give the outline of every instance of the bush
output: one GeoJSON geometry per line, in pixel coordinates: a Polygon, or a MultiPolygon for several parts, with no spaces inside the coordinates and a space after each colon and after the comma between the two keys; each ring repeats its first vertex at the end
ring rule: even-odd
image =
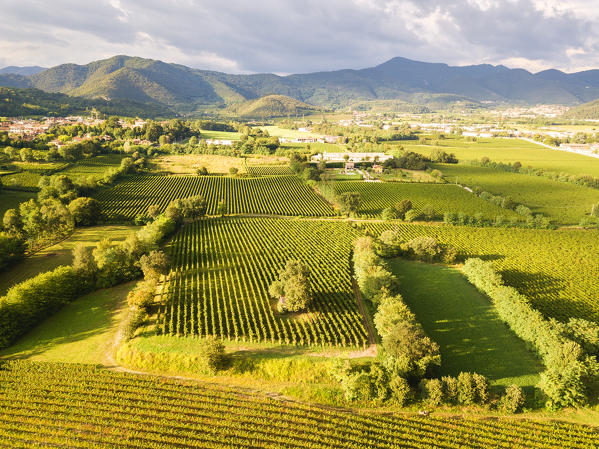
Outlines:
{"type": "Polygon", "coordinates": [[[397,211],[392,207],[388,207],[382,210],[381,217],[384,220],[390,220],[397,219],[398,217],[397,211]]]}
{"type": "Polygon", "coordinates": [[[402,322],[398,322],[391,328],[386,336],[382,341],[383,348],[387,354],[386,366],[390,371],[403,377],[412,378],[421,378],[430,373],[434,367],[440,366],[441,362],[441,357],[439,351],[439,346],[426,335],[418,323],[402,322]]]}
{"type": "Polygon", "coordinates": [[[449,376],[442,377],[444,395],[447,401],[457,405],[458,399],[459,386],[457,378],[449,376]]]}
{"type": "Polygon", "coordinates": [[[431,262],[437,259],[442,253],[442,249],[438,242],[432,237],[420,236],[422,237],[417,237],[409,241],[407,245],[413,253],[418,259],[426,261],[431,262]]]}
{"type": "Polygon", "coordinates": [[[127,302],[129,307],[139,309],[145,309],[152,304],[153,304],[155,295],[156,287],[156,281],[152,279],[144,281],[138,283],[134,289],[130,291],[127,297],[127,302]]]}
{"type": "Polygon", "coordinates": [[[6,267],[23,258],[25,253],[25,243],[22,239],[15,236],[0,232],[0,270],[2,270],[6,267]]]}
{"type": "Polygon", "coordinates": [[[374,397],[373,385],[369,373],[364,372],[363,372],[349,374],[342,382],[342,387],[344,392],[344,396],[347,401],[352,402],[360,400],[372,400],[374,397]]]}
{"type": "Polygon", "coordinates": [[[170,259],[162,250],[156,250],[146,254],[142,255],[139,261],[141,269],[144,275],[145,279],[150,280],[158,281],[161,275],[165,275],[168,274],[170,267],[170,259]]]}
{"type": "Polygon", "coordinates": [[[412,209],[408,211],[407,211],[404,217],[404,220],[408,222],[412,222],[419,218],[420,215],[419,214],[416,210],[412,209]]]}
{"type": "Polygon", "coordinates": [[[522,389],[516,385],[511,385],[506,388],[504,395],[501,398],[499,402],[499,409],[507,413],[515,413],[520,412],[525,402],[525,395],[522,389]]]}

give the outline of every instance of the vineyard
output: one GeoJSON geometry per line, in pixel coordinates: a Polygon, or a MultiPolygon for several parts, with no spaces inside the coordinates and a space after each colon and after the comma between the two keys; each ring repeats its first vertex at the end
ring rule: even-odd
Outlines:
{"type": "Polygon", "coordinates": [[[480,420],[402,415],[392,416],[373,413],[363,414],[344,410],[326,409],[297,402],[277,400],[262,394],[197,382],[190,382],[115,372],[90,365],[38,363],[15,361],[6,363],[0,370],[0,401],[3,418],[0,424],[0,444],[7,447],[154,448],[400,448],[555,448],[558,441],[561,448],[589,449],[599,447],[599,435],[593,428],[549,421],[541,422],[518,420],[480,420]]]}
{"type": "Polygon", "coordinates": [[[252,176],[259,176],[282,175],[292,175],[293,173],[289,166],[285,165],[247,165],[247,172],[252,176]]]}
{"type": "Polygon", "coordinates": [[[345,181],[333,183],[333,187],[337,194],[348,192],[359,192],[362,204],[358,212],[362,215],[371,218],[379,216],[384,208],[393,206],[404,199],[410,199],[417,211],[430,204],[441,218],[445,212],[462,212],[471,216],[481,212],[488,219],[494,219],[499,215],[506,217],[515,216],[515,213],[483,200],[455,185],[422,183],[379,183],[345,181]]]}
{"type": "Polygon", "coordinates": [[[326,202],[295,176],[284,176],[257,178],[235,178],[211,176],[133,176],[113,187],[102,191],[96,197],[101,201],[103,209],[110,218],[120,217],[133,218],[139,214],[145,214],[149,205],[158,205],[163,212],[173,199],[202,195],[208,203],[207,215],[216,215],[219,201],[225,201],[230,214],[264,214],[318,216],[333,216],[334,212],[326,202]]]}
{"type": "Polygon", "coordinates": [[[26,171],[5,175],[0,178],[3,186],[10,189],[35,192],[38,191],[38,184],[41,177],[41,174],[37,172],[26,171]]]}
{"type": "Polygon", "coordinates": [[[590,213],[592,205],[599,203],[599,190],[563,182],[554,181],[543,177],[507,172],[485,167],[457,164],[440,164],[435,167],[440,169],[445,177],[451,181],[458,179],[460,183],[471,187],[478,186],[494,195],[509,196],[516,202],[530,207],[534,213],[541,213],[558,223],[571,224],[578,224],[582,217],[590,213]]]}
{"type": "Polygon", "coordinates": [[[86,177],[101,178],[108,169],[118,167],[125,156],[120,154],[103,154],[91,158],[78,161],[67,169],[62,171],[61,174],[65,174],[74,180],[79,180],[86,177]]]}
{"type": "Polygon", "coordinates": [[[170,248],[173,266],[163,297],[164,305],[159,314],[158,323],[162,333],[180,336],[210,335],[254,341],[266,341],[293,344],[321,344],[347,346],[364,345],[368,338],[353,294],[350,276],[350,252],[352,239],[358,234],[346,223],[335,223],[273,219],[221,219],[199,221],[189,224],[173,238],[170,248]],[[268,288],[288,259],[300,259],[310,267],[313,301],[306,313],[283,315],[276,312],[275,303],[269,298],[268,288]]]}
{"type": "Polygon", "coordinates": [[[370,232],[378,234],[384,230],[394,227],[399,230],[403,239],[408,240],[418,236],[425,235],[434,237],[441,242],[454,246],[462,258],[479,257],[493,260],[502,273],[507,284],[516,288],[531,299],[535,307],[548,316],[566,320],[572,316],[599,321],[599,285],[596,281],[599,277],[599,231],[563,230],[548,231],[511,228],[478,228],[450,226],[431,226],[403,224],[392,225],[379,223],[366,225],[370,232]]]}

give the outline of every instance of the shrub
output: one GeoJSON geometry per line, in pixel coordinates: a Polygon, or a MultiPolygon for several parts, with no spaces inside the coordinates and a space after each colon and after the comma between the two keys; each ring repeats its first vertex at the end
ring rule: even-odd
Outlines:
{"type": "Polygon", "coordinates": [[[458,397],[459,387],[457,378],[449,376],[442,377],[444,395],[447,401],[456,404],[458,401],[458,397]]]}
{"type": "Polygon", "coordinates": [[[430,373],[433,368],[441,365],[441,357],[439,351],[439,346],[426,335],[419,324],[407,322],[397,322],[389,331],[386,337],[382,339],[382,344],[388,356],[386,362],[388,369],[394,373],[403,377],[414,378],[420,378],[430,373]]]}
{"type": "Polygon", "coordinates": [[[397,211],[393,208],[392,207],[388,207],[382,210],[381,217],[384,220],[390,220],[397,219],[398,217],[397,211]]]}
{"type": "Polygon", "coordinates": [[[156,281],[154,279],[143,281],[138,283],[134,289],[130,291],[127,297],[127,302],[130,307],[140,309],[145,309],[149,306],[154,302],[155,293],[156,289],[156,281]]]}
{"type": "Polygon", "coordinates": [[[0,270],[17,261],[23,258],[25,253],[25,242],[16,236],[7,234],[3,232],[0,232],[0,270]]]}
{"type": "Polygon", "coordinates": [[[433,237],[420,236],[422,237],[417,237],[409,241],[407,245],[418,259],[427,261],[431,262],[438,258],[442,254],[442,249],[438,242],[433,237]]]}
{"type": "Polygon", "coordinates": [[[361,372],[357,373],[349,374],[342,383],[342,387],[344,392],[344,396],[347,401],[352,402],[359,400],[371,400],[374,396],[373,386],[369,374],[365,372],[361,372]]]}
{"type": "Polygon", "coordinates": [[[412,210],[407,211],[404,217],[404,220],[408,222],[412,222],[419,218],[420,214],[413,209],[410,209],[412,210]]]}

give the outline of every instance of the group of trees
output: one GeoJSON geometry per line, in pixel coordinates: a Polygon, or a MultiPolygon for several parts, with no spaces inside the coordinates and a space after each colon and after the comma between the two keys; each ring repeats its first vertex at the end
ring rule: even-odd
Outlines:
{"type": "Polygon", "coordinates": [[[513,288],[504,285],[500,274],[496,272],[491,261],[485,261],[478,259],[468,259],[464,266],[464,271],[470,282],[490,297],[501,319],[507,323],[515,334],[531,345],[536,350],[546,366],[546,371],[542,373],[539,387],[547,397],[547,407],[554,408],[585,405],[587,401],[589,392],[595,390],[599,384],[599,364],[597,360],[599,353],[599,324],[581,319],[571,319],[566,323],[545,319],[542,314],[532,307],[528,299],[520,294],[513,288]]]}
{"type": "Polygon", "coordinates": [[[383,257],[396,257],[400,256],[407,257],[412,257],[425,262],[440,262],[448,264],[452,264],[456,261],[458,254],[456,249],[448,245],[441,245],[435,238],[426,236],[420,236],[404,242],[398,229],[390,229],[381,233],[380,237],[375,242],[375,246],[377,254],[383,257]]]}
{"type": "Polygon", "coordinates": [[[122,244],[113,244],[107,240],[100,241],[94,249],[81,245],[74,248],[73,253],[74,258],[72,266],[61,266],[52,271],[40,274],[11,288],[4,297],[0,298],[0,347],[6,347],[41,320],[46,318],[61,307],[87,292],[96,288],[108,287],[140,276],[142,270],[150,276],[156,272],[162,272],[164,265],[163,260],[154,252],[162,240],[176,229],[174,222],[165,216],[161,216],[136,233],[131,235],[122,244]]]}
{"type": "Polygon", "coordinates": [[[412,203],[409,199],[405,199],[392,206],[383,209],[380,217],[384,220],[391,220],[400,219],[409,222],[411,222],[421,217],[428,221],[431,221],[435,219],[437,215],[433,205],[427,204],[422,207],[419,212],[414,209],[412,203]]]}

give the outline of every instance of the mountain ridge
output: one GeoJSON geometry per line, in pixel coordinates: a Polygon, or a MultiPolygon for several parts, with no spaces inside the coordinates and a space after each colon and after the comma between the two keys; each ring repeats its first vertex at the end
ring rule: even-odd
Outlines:
{"type": "Polygon", "coordinates": [[[120,99],[165,106],[184,114],[212,108],[221,108],[270,95],[283,95],[308,104],[329,108],[343,108],[357,102],[380,100],[399,100],[408,102],[428,97],[420,94],[439,95],[454,95],[472,102],[491,102],[515,104],[529,104],[548,103],[574,105],[599,99],[599,70],[568,73],[553,69],[532,73],[523,69],[511,69],[502,65],[485,64],[462,66],[416,61],[401,57],[393,58],[376,66],[359,69],[346,69],[280,76],[268,73],[254,74],[234,74],[194,68],[146,58],[119,55],[83,65],[62,64],[28,76],[16,74],[0,74],[0,86],[31,88],[89,98],[120,99]]]}

